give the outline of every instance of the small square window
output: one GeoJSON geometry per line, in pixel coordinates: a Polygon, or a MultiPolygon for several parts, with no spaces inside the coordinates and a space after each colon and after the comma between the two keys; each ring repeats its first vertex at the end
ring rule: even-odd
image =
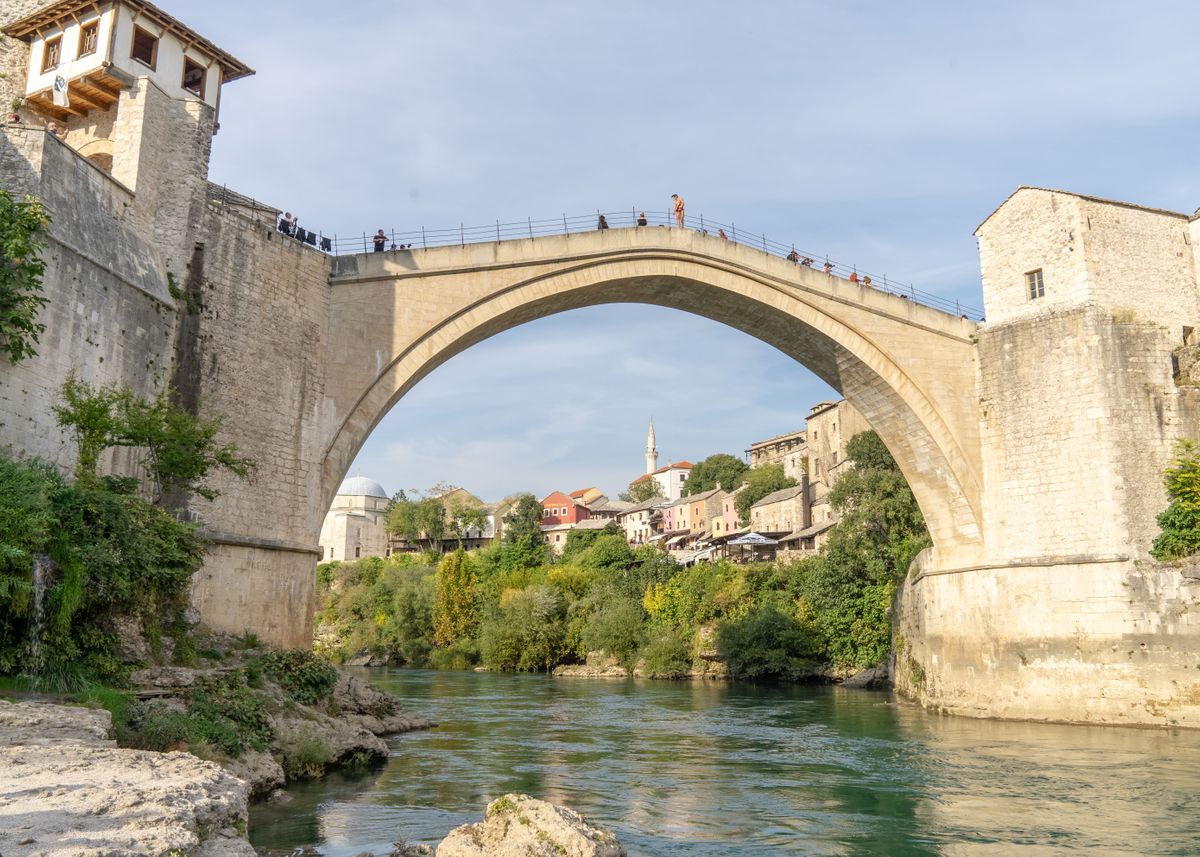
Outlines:
{"type": "Polygon", "coordinates": [[[185,56],[182,84],[183,89],[201,98],[204,98],[204,90],[206,71],[204,67],[185,56]]]}
{"type": "Polygon", "coordinates": [[[132,59],[139,61],[153,70],[156,66],[156,62],[158,38],[139,27],[135,27],[130,55],[132,59]]]}
{"type": "Polygon", "coordinates": [[[59,65],[61,60],[62,39],[61,35],[44,41],[42,64],[41,70],[43,73],[53,69],[59,65]]]}
{"type": "Polygon", "coordinates": [[[98,46],[99,21],[92,21],[81,26],[80,32],[78,56],[81,57],[96,53],[98,46]]]}
{"type": "Polygon", "coordinates": [[[1042,268],[1026,273],[1026,279],[1029,299],[1033,300],[1044,296],[1044,288],[1043,273],[1042,268]]]}

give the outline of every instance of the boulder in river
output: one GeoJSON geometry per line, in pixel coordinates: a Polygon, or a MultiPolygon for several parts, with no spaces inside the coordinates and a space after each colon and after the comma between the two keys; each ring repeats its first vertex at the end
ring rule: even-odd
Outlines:
{"type": "Polygon", "coordinates": [[[842,682],[842,687],[864,689],[885,687],[889,682],[889,672],[888,665],[884,663],[860,671],[842,682]]]}
{"type": "Polygon", "coordinates": [[[461,826],[453,830],[437,847],[436,857],[626,857],[626,850],[611,832],[589,825],[580,814],[569,809],[523,795],[508,794],[488,804],[484,822],[461,826]]]}
{"type": "Polygon", "coordinates": [[[603,651],[587,652],[585,664],[576,664],[560,665],[553,670],[554,676],[621,678],[628,677],[629,672],[619,661],[615,656],[610,655],[603,651]]]}

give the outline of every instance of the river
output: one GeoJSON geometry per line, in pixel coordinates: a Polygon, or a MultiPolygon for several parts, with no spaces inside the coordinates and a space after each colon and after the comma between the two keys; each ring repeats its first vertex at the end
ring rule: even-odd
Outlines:
{"type": "Polygon", "coordinates": [[[827,687],[552,678],[548,676],[381,669],[367,671],[373,683],[407,700],[409,708],[440,723],[437,729],[395,737],[387,765],[357,778],[337,776],[291,788],[292,803],[251,809],[251,843],[281,854],[306,845],[332,857],[388,852],[394,839],[434,843],[455,826],[480,819],[487,800],[513,790],[568,805],[615,832],[633,855],[940,855],[1200,855],[1200,733],[986,721],[934,715],[883,693],[827,687]]]}

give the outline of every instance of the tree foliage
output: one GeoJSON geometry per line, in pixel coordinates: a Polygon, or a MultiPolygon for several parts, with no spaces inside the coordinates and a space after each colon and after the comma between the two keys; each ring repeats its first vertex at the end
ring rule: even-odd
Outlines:
{"type": "Polygon", "coordinates": [[[471,530],[482,531],[486,529],[488,521],[487,513],[483,506],[473,500],[457,497],[449,503],[447,511],[448,525],[450,531],[458,541],[458,546],[461,550],[463,540],[471,530]]]}
{"type": "Polygon", "coordinates": [[[857,669],[879,663],[886,657],[890,647],[890,607],[895,591],[916,554],[929,544],[928,531],[910,488],[873,431],[858,435],[847,445],[848,457],[856,465],[842,476],[829,495],[832,505],[843,514],[820,556],[813,559],[808,570],[805,598],[807,607],[813,609],[814,623],[824,637],[828,654],[837,665],[857,669]]]}
{"type": "Polygon", "coordinates": [[[717,453],[702,460],[693,467],[683,488],[684,495],[694,495],[719,487],[729,492],[739,487],[750,469],[739,457],[723,453],[717,453]]]}
{"type": "Polygon", "coordinates": [[[251,460],[240,455],[236,444],[217,442],[221,420],[197,417],[178,404],[169,389],[151,400],[139,398],[126,386],[93,387],[71,374],[61,387],[62,403],[53,407],[59,425],[70,431],[78,447],[76,478],[82,485],[95,486],[98,482],[99,459],[105,450],[116,447],[142,449],[140,464],[150,474],[153,484],[149,486],[156,502],[193,492],[212,501],[220,493],[204,483],[212,471],[224,470],[244,478],[254,466],[251,460]]]}
{"type": "Polygon", "coordinates": [[[1193,440],[1182,439],[1176,442],[1175,457],[1171,465],[1164,473],[1164,481],[1170,504],[1156,519],[1161,531],[1151,549],[1151,554],[1157,559],[1165,561],[1179,559],[1193,554],[1200,550],[1200,448],[1193,440]]]}
{"type": "Polygon", "coordinates": [[[428,496],[414,500],[409,499],[401,492],[391,501],[387,521],[387,528],[390,533],[400,536],[412,544],[427,539],[439,548],[448,533],[448,525],[445,505],[438,498],[428,496]]]}
{"type": "Polygon", "coordinates": [[[717,634],[717,650],[728,666],[731,676],[741,678],[780,677],[794,679],[813,674],[821,660],[816,634],[808,627],[770,604],[763,604],[743,617],[720,625],[717,634]]]}
{"type": "Polygon", "coordinates": [[[33,197],[28,196],[16,201],[8,191],[0,189],[0,352],[6,353],[10,364],[37,354],[35,347],[46,327],[37,321],[37,316],[47,300],[42,294],[42,280],[45,270],[45,262],[41,257],[46,229],[51,220],[43,205],[33,197]]]}
{"type": "Polygon", "coordinates": [[[773,492],[797,485],[796,480],[785,475],[783,464],[773,463],[759,466],[748,471],[745,478],[746,487],[736,495],[736,506],[740,519],[744,522],[749,520],[751,506],[773,492]]]}
{"type": "Polygon", "coordinates": [[[631,482],[625,495],[629,502],[640,503],[653,499],[661,495],[661,487],[655,479],[647,474],[631,482]]]}
{"type": "Polygon", "coordinates": [[[465,551],[460,548],[454,552],[444,557],[438,566],[436,574],[436,590],[434,606],[434,640],[437,645],[446,646],[461,638],[473,636],[479,623],[479,603],[478,580],[473,563],[465,551]]]}

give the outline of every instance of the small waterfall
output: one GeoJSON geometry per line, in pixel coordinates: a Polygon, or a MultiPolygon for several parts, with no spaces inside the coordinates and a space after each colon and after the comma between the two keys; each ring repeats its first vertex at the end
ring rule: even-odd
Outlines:
{"type": "Polygon", "coordinates": [[[49,584],[54,563],[47,555],[39,554],[34,559],[32,582],[33,591],[32,606],[29,622],[30,653],[27,670],[28,674],[34,677],[40,676],[45,665],[45,655],[42,644],[42,639],[45,628],[45,594],[49,584]]]}

